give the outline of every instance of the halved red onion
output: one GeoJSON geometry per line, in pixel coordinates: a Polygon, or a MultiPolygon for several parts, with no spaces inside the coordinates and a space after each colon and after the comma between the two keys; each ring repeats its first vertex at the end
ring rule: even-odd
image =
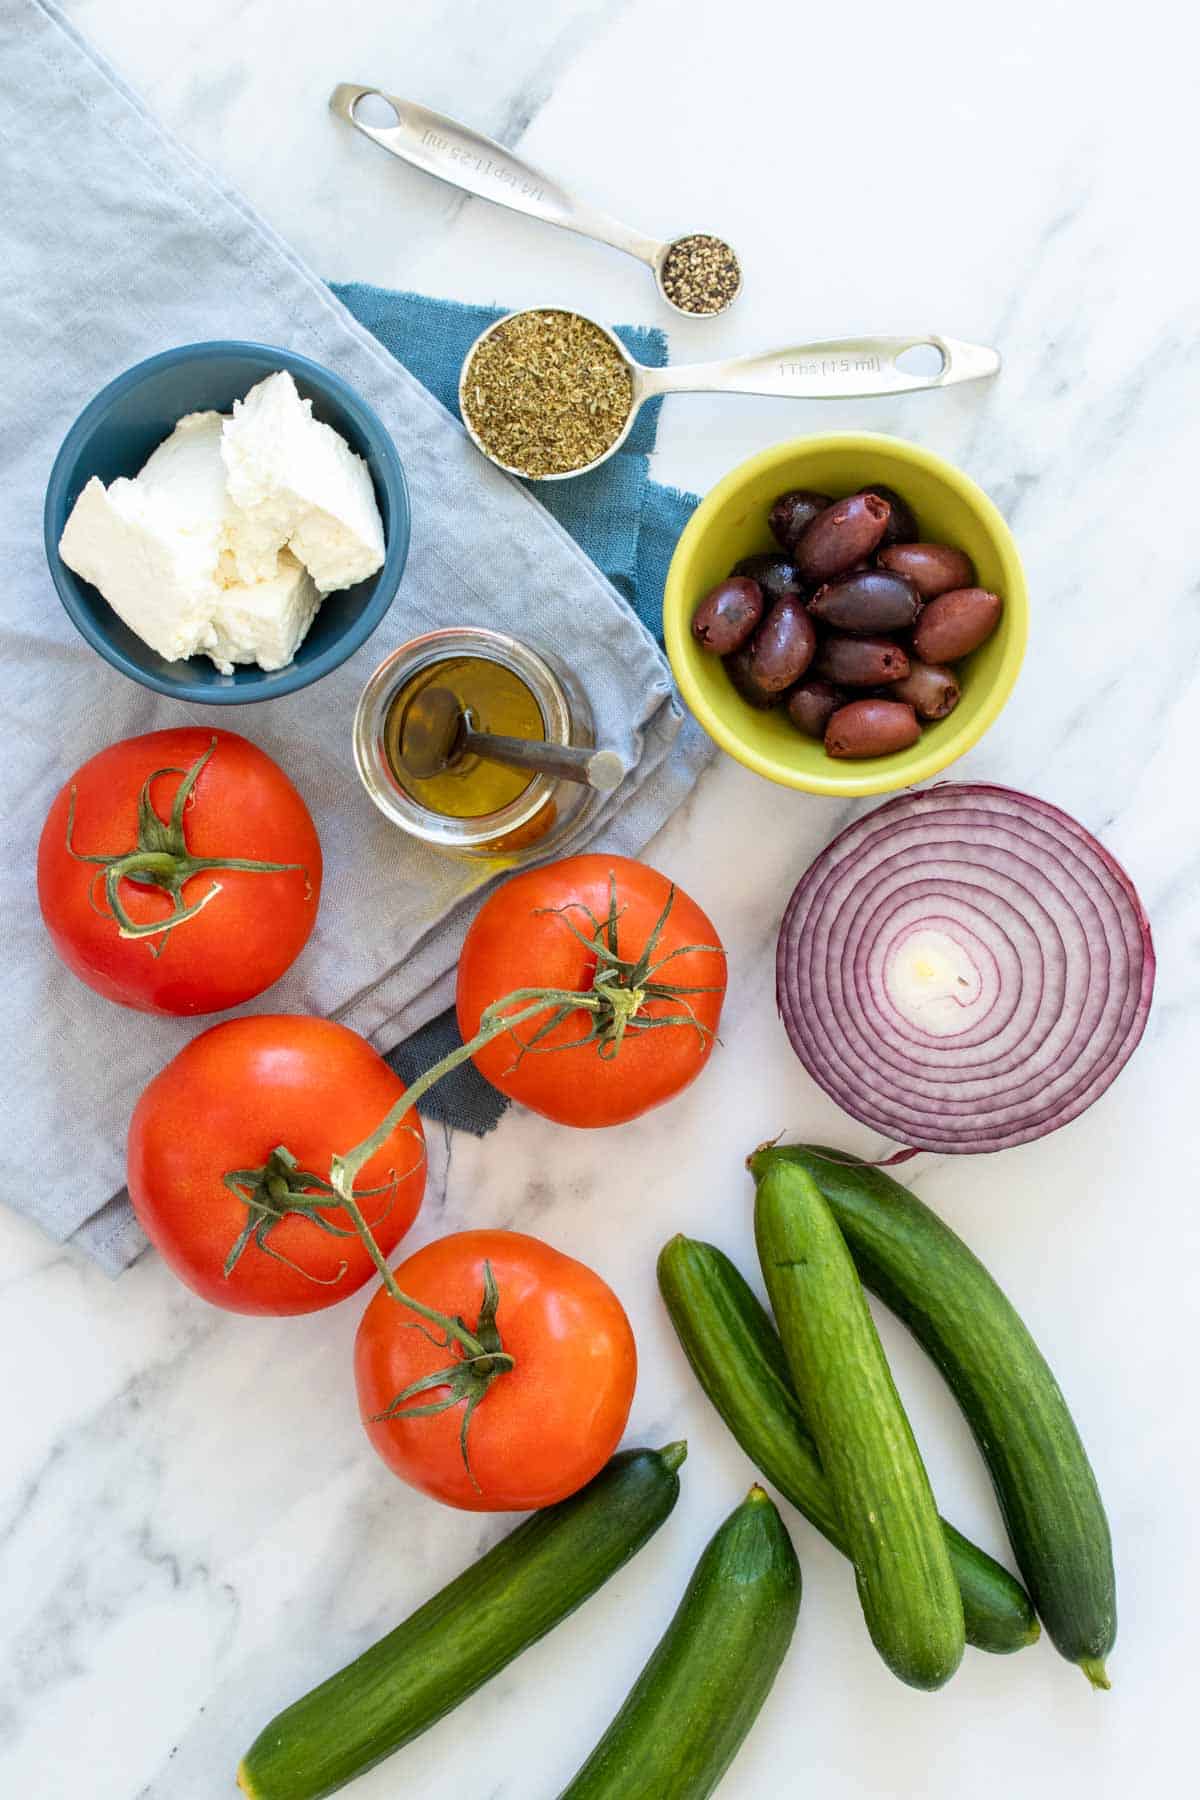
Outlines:
{"type": "Polygon", "coordinates": [[[790,1040],[809,1073],[846,1112],[906,1146],[951,1154],[989,1152],[1039,1138],[1077,1117],[1109,1087],[1138,1043],[1150,1009],[1155,965],[1149,922],[1127,874],[1080,824],[1052,805],[1014,790],[984,784],[947,783],[892,800],[845,830],[817,857],[793,894],[781,926],[777,957],[777,1000],[790,1040]]]}

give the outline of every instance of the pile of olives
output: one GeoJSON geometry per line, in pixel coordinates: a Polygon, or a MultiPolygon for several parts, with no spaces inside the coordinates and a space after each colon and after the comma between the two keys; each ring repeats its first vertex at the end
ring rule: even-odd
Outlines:
{"type": "Polygon", "coordinates": [[[979,647],[996,627],[1002,610],[1001,597],[975,584],[975,571],[967,554],[947,544],[919,541],[916,518],[901,494],[877,483],[840,500],[802,488],[781,494],[772,505],[768,524],[781,550],[747,556],[698,603],[691,626],[698,644],[722,659],[736,689],[749,704],[763,710],[783,705],[791,722],[835,758],[869,757],[903,750],[918,741],[923,723],[947,717],[961,696],[953,665],[979,647]]]}

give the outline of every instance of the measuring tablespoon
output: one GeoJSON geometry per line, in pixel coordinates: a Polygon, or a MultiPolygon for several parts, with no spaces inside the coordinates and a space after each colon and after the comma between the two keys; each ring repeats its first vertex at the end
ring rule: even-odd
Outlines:
{"type": "Polygon", "coordinates": [[[521,160],[499,143],[443,115],[372,86],[342,82],[329,98],[332,111],[368,138],[408,164],[476,196],[600,242],[636,258],[651,267],[663,301],[685,317],[712,316],[727,309],[741,290],[740,266],[736,286],[720,304],[700,311],[675,304],[664,283],[664,272],[672,249],[703,233],[687,233],[661,243],[576,200],[551,177],[521,160]],[[383,102],[395,116],[393,124],[373,124],[365,114],[367,101],[383,102]]]}
{"type": "Polygon", "coordinates": [[[624,765],[616,751],[583,746],[566,746],[482,732],[476,728],[473,715],[449,689],[429,686],[415,697],[406,712],[400,746],[400,758],[414,779],[425,780],[442,773],[469,754],[516,769],[578,783],[602,793],[612,792],[624,778],[624,765]]]}
{"type": "MultiPolygon", "coordinates": [[[[580,467],[535,477],[493,455],[472,424],[466,400],[475,352],[490,337],[523,312],[504,316],[482,331],[465,358],[459,382],[459,410],[472,441],[485,456],[509,473],[545,480],[567,479],[597,468],[621,448],[644,401],[669,394],[710,392],[798,399],[824,399],[886,396],[945,387],[996,375],[1002,363],[996,350],[933,333],[916,336],[874,336],[822,341],[712,362],[651,368],[636,361],[613,332],[594,321],[587,321],[608,337],[629,370],[631,385],[630,409],[618,436],[597,458],[580,467]],[[911,351],[935,352],[940,363],[936,371],[916,372],[901,368],[899,359],[911,351]]],[[[563,309],[525,309],[545,313],[563,309]]]]}

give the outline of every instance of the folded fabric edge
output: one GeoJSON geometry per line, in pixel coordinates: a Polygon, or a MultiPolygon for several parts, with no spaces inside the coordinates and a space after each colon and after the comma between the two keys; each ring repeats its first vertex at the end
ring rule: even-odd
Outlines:
{"type": "MultiPolygon", "coordinates": [[[[431,408],[444,411],[439,402],[377,342],[311,271],[285,241],[279,238],[241,195],[221,182],[211,169],[168,132],[55,5],[43,2],[40,6],[44,19],[77,49],[166,150],[174,155],[237,213],[239,220],[279,253],[327,313],[333,313],[377,366],[399,371],[409,387],[431,408]]],[[[117,1273],[138,1255],[146,1242],[130,1210],[127,1195],[122,1189],[64,1240],[78,1245],[102,1265],[117,1273]]],[[[539,507],[554,533],[570,544],[575,557],[591,571],[594,588],[628,619],[632,609],[561,524],[539,507]]],[[[639,795],[637,811],[654,817],[648,832],[641,832],[642,841],[663,823],[678,798],[666,810],[648,805],[645,795],[639,795]]],[[[686,772],[685,792],[691,789],[702,762],[695,760],[686,772]]],[[[638,328],[653,333],[658,328],[638,328]]],[[[536,496],[525,494],[536,505],[536,496]]],[[[664,678],[670,680],[663,662],[664,678]]]]}

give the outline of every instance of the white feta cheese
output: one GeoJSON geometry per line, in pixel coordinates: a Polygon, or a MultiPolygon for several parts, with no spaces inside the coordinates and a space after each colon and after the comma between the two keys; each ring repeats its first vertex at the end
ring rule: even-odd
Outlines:
{"type": "Polygon", "coordinates": [[[245,662],[276,670],[291,661],[325,593],[352,585],[379,569],[384,559],[383,530],[367,467],[336,432],[312,418],[310,401],[301,399],[291,375],[282,371],[266,378],[235,404],[232,418],[211,410],[185,415],[133,480],[89,481],[72,510],[58,546],[65,564],[96,586],[137,636],[170,661],[206,652],[224,673],[245,662]]]}
{"type": "Polygon", "coordinates": [[[171,515],[136,480],[118,479],[107,488],[94,476],[77,499],[60,539],[59,550],[65,564],[96,587],[127,625],[156,652],[168,660],[188,657],[216,642],[211,621],[218,591],[211,540],[204,532],[191,536],[180,531],[171,515]]]}
{"type": "Polygon", "coordinates": [[[287,544],[309,572],[321,594],[351,586],[374,573],[384,562],[383,529],[367,465],[332,428],[312,418],[311,401],[301,398],[289,371],[278,371],[256,385],[242,401],[235,401],[232,418],[224,421],[221,446],[229,495],[243,513],[231,545],[240,578],[247,581],[260,577],[263,558],[287,544]]]}
{"type": "Polygon", "coordinates": [[[252,584],[238,583],[225,586],[219,593],[212,619],[216,642],[207,652],[222,673],[231,673],[235,664],[256,663],[264,670],[280,669],[291,662],[320,605],[321,596],[307,571],[288,550],[278,553],[276,575],[252,584]]]}
{"type": "Polygon", "coordinates": [[[268,580],[276,575],[278,545],[236,505],[228,490],[222,453],[222,429],[226,416],[212,410],[184,416],[171,434],[153,453],[136,478],[181,533],[212,549],[214,572],[219,582],[268,580]]]}
{"type": "Polygon", "coordinates": [[[153,452],[137,476],[136,482],[165,523],[209,553],[214,566],[230,535],[235,508],[228,494],[221,455],[222,414],[212,411],[189,414],[179,420],[171,434],[153,452]]]}

